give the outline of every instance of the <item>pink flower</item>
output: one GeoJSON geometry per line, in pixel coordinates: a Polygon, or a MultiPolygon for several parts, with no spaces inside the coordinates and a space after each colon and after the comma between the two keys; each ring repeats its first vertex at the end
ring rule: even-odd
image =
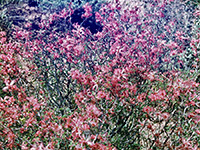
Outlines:
{"type": "Polygon", "coordinates": [[[154,74],[157,72],[149,72],[149,75],[148,73],[147,77],[150,81],[154,81],[156,79],[156,75],[154,74]]]}
{"type": "Polygon", "coordinates": [[[65,7],[61,12],[60,16],[61,18],[65,18],[66,17],[68,13],[65,7]]]}
{"type": "Polygon", "coordinates": [[[88,4],[90,3],[86,3],[83,7],[85,11],[85,13],[81,16],[83,17],[88,18],[93,15],[92,14],[91,11],[92,13],[92,9],[91,5],[88,4]]]}
{"type": "Polygon", "coordinates": [[[87,105],[87,110],[88,114],[92,114],[91,113],[95,116],[99,117],[102,113],[95,105],[91,104],[88,106],[87,105]]]}
{"type": "Polygon", "coordinates": [[[84,52],[84,48],[83,45],[79,44],[75,46],[74,49],[75,55],[78,56],[80,55],[83,50],[84,52]]]}
{"type": "Polygon", "coordinates": [[[97,13],[96,11],[95,16],[97,22],[101,22],[103,19],[103,18],[98,11],[97,13]]]}
{"type": "Polygon", "coordinates": [[[132,84],[129,88],[129,89],[132,93],[136,94],[137,90],[137,86],[136,88],[137,85],[135,83],[133,86],[132,84]]]}
{"type": "Polygon", "coordinates": [[[153,94],[153,93],[147,97],[150,99],[152,100],[150,101],[156,101],[157,99],[157,98],[156,94],[153,94]]]}
{"type": "Polygon", "coordinates": [[[74,81],[75,79],[78,80],[79,78],[79,81],[82,77],[82,73],[79,72],[79,70],[75,70],[71,71],[71,76],[74,81]]]}
{"type": "Polygon", "coordinates": [[[200,131],[198,130],[196,130],[196,132],[199,136],[200,135],[200,131]]]}
{"type": "Polygon", "coordinates": [[[166,95],[166,94],[165,90],[159,90],[158,94],[162,100],[163,99],[164,99],[166,95]]]}
{"type": "Polygon", "coordinates": [[[26,146],[28,145],[26,144],[25,144],[24,140],[21,146],[21,149],[24,150],[28,150],[30,148],[26,146]]]}
{"type": "Polygon", "coordinates": [[[196,109],[195,112],[199,114],[200,114],[200,109],[196,109]]]}
{"type": "Polygon", "coordinates": [[[195,115],[194,113],[188,113],[187,116],[188,118],[192,118],[196,116],[195,115]]]}
{"type": "Polygon", "coordinates": [[[89,130],[90,128],[91,127],[87,124],[83,124],[82,127],[83,130],[89,130]]]}
{"type": "Polygon", "coordinates": [[[29,127],[30,126],[34,126],[32,125],[37,123],[35,122],[37,122],[35,118],[30,117],[28,120],[26,120],[25,126],[29,127]]]}
{"type": "Polygon", "coordinates": [[[35,137],[41,136],[39,135],[43,133],[39,130],[35,133],[35,137]]]}
{"type": "Polygon", "coordinates": [[[30,23],[26,23],[25,26],[27,28],[31,27],[32,24],[30,23]]]}
{"type": "Polygon", "coordinates": [[[200,10],[196,10],[196,12],[194,14],[195,18],[196,17],[200,16],[200,10]]]}
{"type": "Polygon", "coordinates": [[[6,32],[2,31],[0,33],[0,38],[4,36],[6,36],[6,32]]]}
{"type": "Polygon", "coordinates": [[[164,118],[166,120],[169,118],[170,114],[166,112],[161,114],[162,118],[164,118]]]}
{"type": "Polygon", "coordinates": [[[58,53],[55,53],[54,55],[54,59],[56,59],[60,57],[58,53]]]}
{"type": "Polygon", "coordinates": [[[159,15],[160,15],[160,17],[164,18],[162,17],[166,17],[165,16],[161,11],[159,15]]]}
{"type": "Polygon", "coordinates": [[[177,54],[177,50],[174,50],[170,52],[170,56],[175,56],[177,54]]]}
{"type": "Polygon", "coordinates": [[[12,80],[9,84],[9,81],[7,80],[5,80],[6,87],[3,88],[4,93],[5,92],[10,89],[14,88],[14,85],[16,81],[14,80],[12,80]]]}
{"type": "Polygon", "coordinates": [[[146,106],[148,107],[144,107],[143,110],[143,112],[145,112],[149,114],[149,113],[154,111],[154,108],[152,107],[146,106]]]}
{"type": "Polygon", "coordinates": [[[2,37],[0,43],[5,43],[5,42],[7,39],[8,38],[2,37]]]}
{"type": "Polygon", "coordinates": [[[144,93],[140,94],[138,94],[137,98],[138,102],[143,102],[146,98],[146,94],[144,93]]]}
{"type": "Polygon", "coordinates": [[[97,94],[97,98],[100,99],[105,98],[106,97],[106,93],[102,92],[104,91],[99,91],[97,94]]]}

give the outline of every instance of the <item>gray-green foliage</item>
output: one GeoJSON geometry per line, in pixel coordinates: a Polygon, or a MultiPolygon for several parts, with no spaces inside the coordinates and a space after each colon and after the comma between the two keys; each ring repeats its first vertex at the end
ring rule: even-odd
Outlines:
{"type": "Polygon", "coordinates": [[[81,7],[88,2],[89,3],[92,5],[94,5],[94,11],[98,10],[98,8],[102,5],[100,4],[107,1],[105,0],[40,0],[39,3],[39,7],[44,11],[52,11],[50,12],[61,11],[63,9],[68,7],[71,1],[72,3],[72,5],[71,5],[73,9],[81,7]]]}
{"type": "Polygon", "coordinates": [[[2,10],[0,8],[0,31],[3,31],[8,32],[12,24],[12,22],[10,22],[7,15],[6,16],[7,9],[6,8],[2,10]]]}
{"type": "Polygon", "coordinates": [[[195,7],[199,5],[200,4],[200,0],[184,0],[183,1],[187,3],[185,4],[191,4],[195,5],[195,7]]]}
{"type": "Polygon", "coordinates": [[[19,0],[0,0],[1,7],[2,5],[15,4],[20,2],[20,0],[19,0]]]}
{"type": "MultiPolygon", "coordinates": [[[[184,65],[185,69],[185,70],[189,70],[193,69],[196,72],[197,76],[200,72],[200,61],[197,59],[200,59],[200,44],[197,42],[198,40],[200,35],[200,30],[199,32],[200,26],[200,17],[197,15],[195,18],[194,25],[193,23],[192,30],[190,40],[192,41],[190,45],[190,47],[188,47],[183,58],[182,58],[184,62],[185,66],[184,65]],[[195,43],[194,41],[196,41],[195,43]],[[197,50],[194,50],[195,49],[197,50]],[[194,67],[195,66],[197,67],[194,67]]],[[[200,5],[199,3],[197,7],[196,5],[196,9],[200,9],[200,5]]]]}
{"type": "Polygon", "coordinates": [[[8,33],[9,32],[12,25],[12,21],[10,19],[9,21],[9,17],[8,15],[9,11],[8,6],[11,5],[19,4],[22,0],[0,0],[0,31],[4,31],[8,33]]]}

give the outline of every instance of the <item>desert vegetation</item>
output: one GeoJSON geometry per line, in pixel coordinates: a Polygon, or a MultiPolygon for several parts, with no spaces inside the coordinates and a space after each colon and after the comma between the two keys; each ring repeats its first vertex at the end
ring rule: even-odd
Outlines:
{"type": "Polygon", "coordinates": [[[55,1],[35,1],[1,2],[9,8],[2,7],[4,22],[0,19],[0,77],[0,149],[30,149],[34,150],[41,149],[104,150],[132,150],[136,149],[147,150],[167,149],[198,150],[200,146],[200,32],[200,13],[198,1],[170,0],[150,0],[132,1],[128,4],[122,1],[69,1],[65,0],[55,1]]]}

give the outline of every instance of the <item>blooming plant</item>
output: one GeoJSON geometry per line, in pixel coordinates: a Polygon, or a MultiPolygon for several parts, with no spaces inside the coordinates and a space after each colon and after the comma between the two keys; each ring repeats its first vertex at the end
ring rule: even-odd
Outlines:
{"type": "MultiPolygon", "coordinates": [[[[14,34],[16,38],[16,42],[20,44],[19,48],[8,43],[4,44],[5,40],[1,37],[1,75],[4,85],[3,90],[5,96],[0,99],[1,116],[1,135],[0,142],[2,148],[21,146],[22,149],[64,149],[157,149],[197,149],[200,145],[199,140],[200,129],[199,122],[200,116],[199,93],[200,87],[189,74],[185,75],[183,71],[185,63],[182,58],[191,40],[186,21],[175,13],[176,6],[181,6],[180,11],[184,11],[186,6],[181,1],[154,1],[144,1],[130,9],[124,9],[119,2],[108,3],[102,6],[99,12],[96,12],[96,20],[103,25],[103,30],[95,34],[91,34],[88,29],[78,24],[73,24],[73,29],[64,33],[55,31],[49,32],[52,22],[70,17],[73,13],[72,9],[62,11],[54,14],[48,19],[41,21],[40,30],[36,32],[17,29],[14,34]],[[28,70],[18,67],[16,62],[17,58],[31,61],[35,66],[27,66],[28,70]],[[27,90],[26,84],[21,79],[28,80],[31,78],[35,79],[33,87],[39,87],[38,93],[33,90],[27,90]],[[25,75],[32,72],[30,78],[25,75]]],[[[84,17],[90,17],[91,7],[86,3],[84,17]]],[[[184,12],[189,21],[193,21],[191,16],[184,12]]]]}

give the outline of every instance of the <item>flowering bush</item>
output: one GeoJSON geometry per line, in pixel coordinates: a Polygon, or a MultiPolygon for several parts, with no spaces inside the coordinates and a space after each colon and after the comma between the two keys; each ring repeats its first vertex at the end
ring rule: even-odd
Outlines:
{"type": "MultiPolygon", "coordinates": [[[[75,113],[72,114],[70,111],[65,111],[65,114],[63,116],[57,115],[55,111],[48,106],[47,103],[48,99],[46,97],[40,82],[37,82],[36,75],[38,73],[36,65],[31,65],[30,62],[27,62],[26,57],[21,53],[24,49],[20,43],[5,43],[5,32],[1,32],[0,35],[1,44],[0,47],[0,60],[1,66],[0,70],[1,72],[0,77],[3,84],[1,87],[1,91],[2,91],[4,95],[1,95],[0,102],[0,110],[1,108],[0,117],[0,149],[8,149],[6,148],[15,149],[44,149],[59,149],[64,147],[68,149],[76,146],[75,140],[81,131],[83,129],[88,131],[88,125],[85,123],[87,118],[82,117],[80,120],[79,114],[75,113]],[[81,129],[78,129],[79,125],[82,125],[83,122],[84,124],[81,129]],[[29,89],[32,85],[34,89],[29,89]],[[38,90],[39,85],[39,92],[38,90]]],[[[98,143],[94,145],[98,148],[100,146],[106,148],[103,144],[98,144],[98,143]]],[[[96,114],[96,107],[91,105],[96,114]]],[[[28,55],[27,51],[25,54],[28,55]]]]}
{"type": "MultiPolygon", "coordinates": [[[[179,16],[174,16],[177,5],[184,7],[179,11],[184,11],[185,5],[178,1],[160,2],[156,1],[144,1],[130,9],[123,9],[119,3],[110,3],[103,5],[99,12],[96,12],[96,20],[103,25],[103,31],[92,35],[88,30],[77,24],[73,25],[74,29],[65,33],[52,31],[48,32],[53,21],[69,17],[74,13],[72,9],[64,10],[58,14],[51,15],[49,19],[41,21],[39,32],[34,32],[17,29],[14,34],[19,47],[5,45],[2,37],[2,47],[0,60],[2,64],[1,71],[6,73],[0,75],[4,83],[3,91],[8,94],[0,99],[1,113],[1,136],[0,140],[2,148],[19,146],[23,149],[35,149],[39,147],[43,149],[115,149],[153,149],[158,148],[162,149],[166,147],[170,149],[197,149],[200,144],[199,140],[200,128],[199,83],[194,82],[194,77],[178,69],[184,69],[185,62],[181,60],[191,39],[187,29],[187,22],[179,23],[185,20],[179,16]],[[36,66],[27,65],[28,70],[18,67],[16,62],[20,59],[31,62],[36,66]],[[25,83],[30,78],[35,80],[33,84],[34,90],[28,90],[25,83]],[[32,71],[31,78],[26,76],[32,71]],[[170,11],[172,5],[174,9],[170,11]]],[[[88,9],[83,16],[90,17],[90,7],[87,3],[83,8],[88,9]]]]}

